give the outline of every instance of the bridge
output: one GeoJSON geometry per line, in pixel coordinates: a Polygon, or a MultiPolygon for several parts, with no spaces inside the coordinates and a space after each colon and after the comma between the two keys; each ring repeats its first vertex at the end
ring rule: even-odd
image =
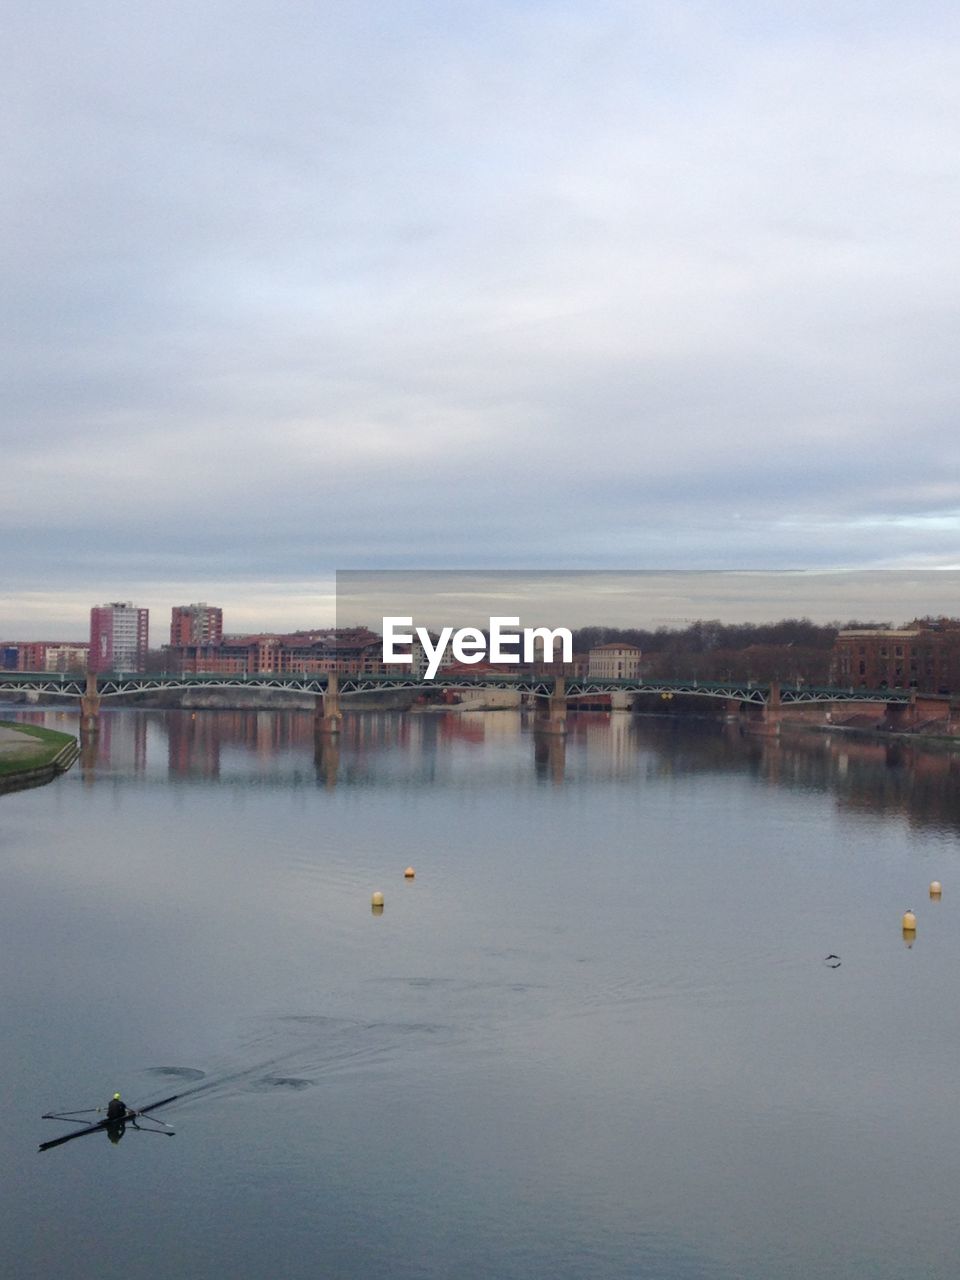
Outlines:
{"type": "Polygon", "coordinates": [[[915,689],[866,689],[809,686],[799,682],[710,681],[659,678],[607,679],[544,674],[442,673],[430,681],[411,674],[357,673],[277,674],[173,674],[0,672],[0,693],[29,693],[80,700],[82,729],[94,733],[102,699],[188,689],[255,689],[315,695],[317,699],[317,732],[338,733],[341,697],[390,690],[411,690],[419,693],[485,689],[508,690],[537,699],[538,727],[544,732],[563,733],[569,701],[618,693],[657,695],[666,701],[681,696],[722,700],[738,715],[743,706],[754,708],[754,723],[776,732],[781,707],[802,704],[872,703],[890,705],[915,703],[915,689]]]}

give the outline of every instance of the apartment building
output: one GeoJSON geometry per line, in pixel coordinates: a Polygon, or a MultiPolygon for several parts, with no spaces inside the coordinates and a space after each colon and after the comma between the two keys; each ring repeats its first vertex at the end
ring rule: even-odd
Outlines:
{"type": "Polygon", "coordinates": [[[89,670],[96,672],[142,672],[145,668],[148,643],[149,609],[136,607],[130,601],[109,603],[91,608],[89,670]]]}

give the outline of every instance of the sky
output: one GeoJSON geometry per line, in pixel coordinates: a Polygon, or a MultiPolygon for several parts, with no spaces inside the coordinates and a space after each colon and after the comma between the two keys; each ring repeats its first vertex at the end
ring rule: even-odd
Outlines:
{"type": "Polygon", "coordinates": [[[802,617],[821,625],[898,626],[923,617],[951,615],[960,600],[960,570],[941,570],[647,570],[454,570],[347,570],[336,574],[336,623],[341,626],[371,624],[386,635],[383,618],[410,619],[409,623],[394,622],[391,631],[408,635],[414,627],[478,627],[487,631],[493,618],[520,620],[513,625],[501,624],[504,634],[526,626],[581,628],[598,624],[616,628],[681,629],[698,620],[755,623],[802,617]]]}
{"type": "Polygon", "coordinates": [[[591,0],[308,2],[52,0],[0,9],[1,184],[0,639],[84,637],[91,604],[128,599],[151,608],[153,641],[162,640],[171,605],[203,599],[224,606],[226,630],[323,626],[331,620],[336,569],[931,569],[960,567],[960,359],[960,134],[960,10],[945,3],[707,3],[591,0]]]}

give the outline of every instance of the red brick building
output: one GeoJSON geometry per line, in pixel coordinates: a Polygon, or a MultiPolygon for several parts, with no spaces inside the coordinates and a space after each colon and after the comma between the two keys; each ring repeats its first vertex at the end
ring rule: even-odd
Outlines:
{"type": "Polygon", "coordinates": [[[205,603],[193,604],[173,607],[171,613],[170,646],[217,646],[221,644],[223,633],[223,616],[221,607],[209,606],[205,603]]]}
{"type": "Polygon", "coordinates": [[[191,644],[171,645],[166,652],[169,668],[180,673],[233,674],[275,674],[309,675],[327,673],[352,674],[382,670],[382,641],[380,636],[363,628],[278,634],[228,635],[218,644],[191,644]]]}
{"type": "Polygon", "coordinates": [[[89,670],[95,672],[142,672],[145,668],[148,643],[149,609],[136,607],[130,602],[113,602],[91,609],[89,670]]]}
{"type": "Polygon", "coordinates": [[[0,669],[27,672],[50,672],[76,673],[87,670],[90,647],[88,643],[76,641],[43,641],[29,642],[15,641],[0,643],[0,669]]]}
{"type": "Polygon", "coordinates": [[[914,688],[921,692],[945,694],[960,692],[960,621],[953,619],[924,620],[900,629],[852,629],[839,632],[833,648],[832,681],[838,685],[873,689],[888,688],[914,688]]]}

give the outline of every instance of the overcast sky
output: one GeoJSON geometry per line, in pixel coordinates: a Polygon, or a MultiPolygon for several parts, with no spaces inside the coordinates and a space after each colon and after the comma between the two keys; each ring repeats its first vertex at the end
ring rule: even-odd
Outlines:
{"type": "Polygon", "coordinates": [[[153,641],[162,641],[171,604],[203,599],[225,606],[227,630],[329,622],[335,568],[790,568],[960,566],[960,357],[959,10],[945,3],[705,3],[585,0],[311,2],[49,2],[0,10],[4,350],[0,431],[0,638],[85,635],[90,604],[126,598],[151,607],[153,641]]]}

